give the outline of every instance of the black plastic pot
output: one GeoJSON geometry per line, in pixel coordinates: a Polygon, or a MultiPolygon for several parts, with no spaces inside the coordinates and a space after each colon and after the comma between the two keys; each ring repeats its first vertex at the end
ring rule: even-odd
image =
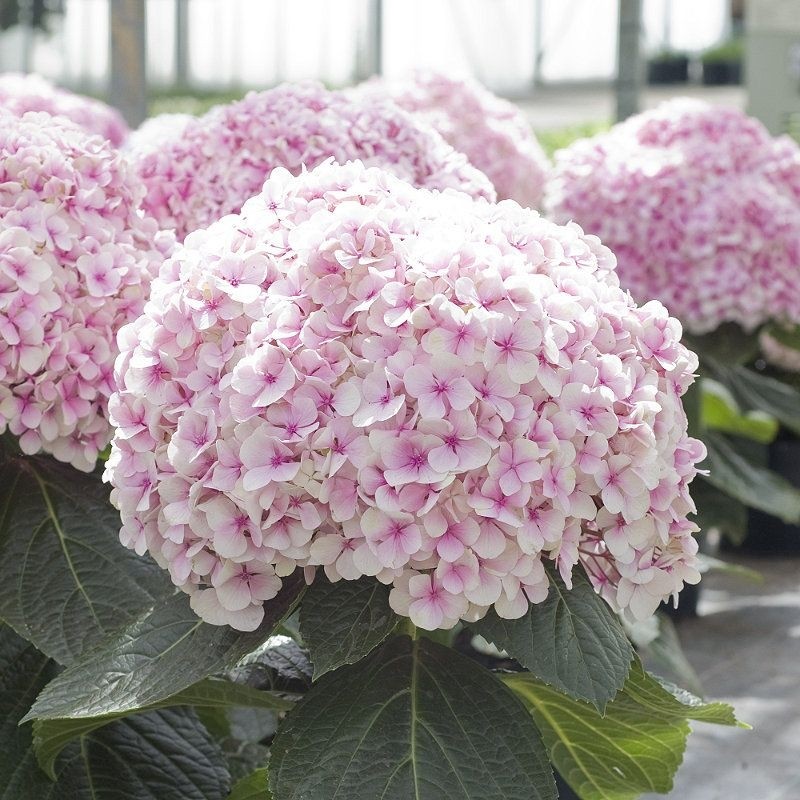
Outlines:
{"type": "Polygon", "coordinates": [[[559,800],[582,800],[568,785],[557,771],[554,771],[554,775],[558,791],[558,796],[559,800]]]}
{"type": "MultiPolygon", "coordinates": [[[[754,509],[749,509],[748,533],[737,549],[756,555],[789,555],[800,556],[800,526],[786,523],[775,517],[754,509]]],[[[768,451],[768,466],[796,487],[800,488],[800,438],[786,432],[770,445],[768,451]]]]}
{"type": "Polygon", "coordinates": [[[648,83],[661,85],[685,83],[689,80],[689,58],[680,56],[682,57],[655,59],[648,62],[647,69],[647,75],[648,83]]]}
{"type": "Polygon", "coordinates": [[[742,79],[742,62],[739,60],[731,60],[729,61],[721,61],[703,62],[702,77],[702,81],[704,85],[737,85],[741,83],[742,79]]]}
{"type": "Polygon", "coordinates": [[[685,619],[692,619],[698,617],[698,606],[701,593],[702,584],[686,584],[680,593],[678,606],[676,609],[671,600],[661,604],[659,610],[676,622],[685,619]]]}

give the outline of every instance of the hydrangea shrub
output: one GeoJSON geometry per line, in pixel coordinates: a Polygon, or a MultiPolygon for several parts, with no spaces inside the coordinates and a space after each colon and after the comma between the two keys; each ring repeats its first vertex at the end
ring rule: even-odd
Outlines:
{"type": "Polygon", "coordinates": [[[138,137],[131,154],[148,191],[144,207],[166,228],[175,228],[181,240],[192,230],[207,226],[224,215],[238,212],[248,198],[258,193],[271,170],[280,166],[294,173],[315,166],[330,156],[342,163],[355,159],[384,168],[412,184],[434,189],[452,188],[493,200],[495,193],[488,179],[448,145],[435,131],[414,121],[413,117],[386,99],[353,99],[342,92],[328,91],[316,83],[285,85],[263,92],[251,92],[243,100],[213,108],[209,113],[176,129],[174,137],[168,137],[162,124],[160,134],[138,137]]]}
{"type": "Polygon", "coordinates": [[[712,106],[699,100],[675,99],[613,127],[608,133],[578,141],[556,154],[554,171],[547,190],[546,209],[555,222],[573,220],[600,238],[616,253],[620,283],[639,300],[659,298],[690,332],[704,334],[729,321],[751,331],[769,319],[791,322],[800,321],[800,288],[796,268],[800,260],[800,147],[786,136],[775,140],[758,121],[735,109],[712,106]]]}
{"type": "MultiPolygon", "coordinates": [[[[378,168],[327,161],[310,172],[278,169],[241,211],[193,232],[179,248],[137,209],[143,189],[118,152],[58,116],[0,114],[0,410],[8,427],[0,436],[0,702],[7,731],[0,783],[9,797],[130,798],[389,800],[556,800],[555,767],[583,800],[670,791],[692,719],[735,726],[733,709],[671,689],[644,670],[612,608],[633,620],[647,615],[659,600],[697,578],[688,486],[704,449],[687,434],[682,403],[697,360],[680,342],[680,327],[656,301],[637,306],[618,285],[612,252],[575,225],[557,226],[516,205],[415,187],[378,168]],[[117,431],[104,482],[91,468],[111,419],[117,431]],[[515,674],[485,668],[511,665],[471,648],[477,633],[516,660],[515,674]],[[106,403],[116,349],[116,393],[106,403]]],[[[169,118],[140,133],[152,142],[188,122],[169,118]]]]}
{"type": "Polygon", "coordinates": [[[494,95],[476,81],[451,77],[440,73],[420,71],[405,81],[370,81],[358,88],[357,93],[372,96],[388,95],[399,105],[433,127],[457,150],[465,154],[470,162],[489,177],[500,199],[512,199],[527,207],[538,208],[541,204],[551,165],[523,112],[512,103],[494,95]]]}
{"type": "Polygon", "coordinates": [[[0,111],[0,403],[0,430],[13,432],[26,454],[43,450],[83,470],[90,470],[111,436],[107,405],[112,389],[117,330],[141,313],[152,277],[171,246],[172,236],[159,233],[156,222],[138,211],[145,190],[118,152],[98,136],[88,134],[64,118],[31,112],[19,118],[0,111]]]}
{"type": "Polygon", "coordinates": [[[709,474],[699,479],[700,506],[698,520],[703,528],[715,527],[738,542],[745,534],[749,506],[796,524],[800,521],[800,491],[779,475],[752,463],[752,448],[742,447],[742,437],[764,442],[762,431],[747,418],[750,411],[767,414],[790,430],[800,432],[800,395],[781,371],[798,364],[792,330],[800,320],[800,147],[788,137],[773,138],[760,122],[733,108],[715,107],[697,100],[676,99],[636,116],[595,137],[578,141],[558,153],[546,200],[547,213],[558,222],[573,220],[603,240],[615,253],[620,284],[640,301],[657,296],[692,335],[692,346],[700,354],[701,375],[724,385],[727,395],[702,381],[691,405],[693,430],[707,445],[709,474]],[[780,369],[764,374],[764,358],[780,369]]]}
{"type": "Polygon", "coordinates": [[[18,116],[35,111],[46,112],[52,115],[65,117],[82,128],[88,133],[97,134],[110,141],[113,146],[120,146],[128,136],[128,127],[120,113],[114,108],[100,101],[59,88],[40,76],[34,74],[4,73],[0,75],[0,109],[18,116]]]}
{"type": "Polygon", "coordinates": [[[638,308],[618,286],[611,252],[575,227],[558,227],[508,201],[497,206],[462,195],[417,190],[377,169],[327,164],[295,178],[279,169],[240,213],[194,233],[163,267],[143,316],[122,331],[111,412],[117,431],[107,469],[124,522],[122,543],[152,555],[184,590],[203,619],[247,630],[260,624],[264,603],[277,594],[283,577],[302,567],[310,580],[316,570],[334,581],[369,576],[392,586],[392,608],[425,629],[450,628],[460,619],[479,619],[492,606],[501,617],[516,618],[548,595],[544,563],[554,561],[567,585],[577,564],[613,607],[643,618],[685,582],[698,580],[688,486],[704,448],[688,436],[680,396],[691,382],[696,359],[680,342],[680,327],[656,301],[638,308]]]}

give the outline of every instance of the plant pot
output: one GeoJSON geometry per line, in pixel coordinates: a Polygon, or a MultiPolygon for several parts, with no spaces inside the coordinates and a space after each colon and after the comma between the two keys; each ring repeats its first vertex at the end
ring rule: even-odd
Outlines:
{"type": "MultiPolygon", "coordinates": [[[[748,533],[737,549],[756,555],[791,555],[800,556],[800,525],[786,523],[778,518],[751,508],[748,515],[748,533]]],[[[800,438],[787,433],[769,445],[768,454],[768,466],[794,486],[800,488],[800,438]]],[[[730,549],[736,547],[731,544],[730,549]]]]}
{"type": "Polygon", "coordinates": [[[554,775],[558,792],[558,796],[559,800],[581,800],[581,798],[571,789],[558,772],[554,770],[554,775]]]}
{"type": "Polygon", "coordinates": [[[703,62],[702,81],[704,85],[737,85],[741,83],[742,73],[742,62],[739,60],[732,60],[728,61],[721,61],[703,62]]]}
{"type": "Polygon", "coordinates": [[[648,84],[661,85],[676,84],[688,82],[689,76],[689,61],[688,57],[674,57],[676,58],[658,59],[648,62],[647,69],[648,84]]]}

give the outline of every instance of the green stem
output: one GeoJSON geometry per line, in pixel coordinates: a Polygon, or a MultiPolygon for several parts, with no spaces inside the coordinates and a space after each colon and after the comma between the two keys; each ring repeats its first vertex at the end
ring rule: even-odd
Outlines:
{"type": "Polygon", "coordinates": [[[413,641],[419,639],[419,633],[417,628],[409,618],[405,618],[400,621],[396,630],[397,635],[408,635],[413,641]]]}

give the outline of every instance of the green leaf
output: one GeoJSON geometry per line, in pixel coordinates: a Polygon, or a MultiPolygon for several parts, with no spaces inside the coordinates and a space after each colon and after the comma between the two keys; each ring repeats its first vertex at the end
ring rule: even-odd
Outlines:
{"type": "Polygon", "coordinates": [[[156,800],[225,800],[230,780],[221,751],[200,722],[195,712],[188,708],[173,708],[154,711],[117,720],[101,730],[87,734],[64,751],[57,765],[57,779],[46,794],[36,795],[35,800],[156,800]]]}
{"type": "Polygon", "coordinates": [[[670,618],[662,613],[657,613],[654,618],[658,626],[658,632],[656,637],[637,647],[639,654],[657,668],[666,670],[677,679],[684,686],[696,694],[702,694],[702,687],[699,677],[687,658],[683,649],[674,624],[670,618]]]}
{"type": "Polygon", "coordinates": [[[314,669],[315,680],[325,673],[343,665],[357,662],[385,639],[396,627],[398,620],[388,603],[389,587],[372,578],[366,577],[356,581],[340,581],[333,583],[322,580],[315,582],[307,592],[300,610],[300,628],[303,639],[309,650],[314,669]]]}
{"type": "Polygon", "coordinates": [[[742,366],[731,368],[718,370],[719,376],[743,406],[756,409],[771,415],[777,419],[787,428],[800,435],[800,392],[786,383],[742,366]]]}
{"type": "Polygon", "coordinates": [[[237,740],[229,737],[220,742],[222,749],[227,761],[232,780],[237,781],[244,778],[269,761],[269,747],[256,742],[237,740]]]}
{"type": "Polygon", "coordinates": [[[483,619],[469,626],[496,646],[508,653],[542,680],[576,698],[591,702],[601,713],[624,683],[630,669],[634,651],[619,621],[607,605],[595,592],[586,576],[576,569],[572,589],[568,590],[557,573],[549,568],[550,589],[547,599],[542,603],[531,605],[523,618],[512,620],[502,619],[492,609],[483,619]]]}
{"type": "Polygon", "coordinates": [[[209,676],[232,666],[244,655],[262,643],[294,605],[304,588],[303,573],[299,572],[285,579],[280,593],[265,606],[265,618],[257,630],[248,633],[238,632],[226,626],[215,626],[202,622],[191,609],[187,595],[177,595],[120,632],[110,637],[68,668],[45,688],[31,710],[31,716],[38,718],[71,718],[92,717],[140,709],[170,697],[209,676]]]}
{"type": "Polygon", "coordinates": [[[530,711],[545,740],[553,764],[582,800],[633,800],[645,792],[669,792],[672,787],[673,777],[681,763],[689,730],[688,720],[692,719],[726,725],[737,725],[732,708],[722,703],[707,704],[685,692],[675,693],[644,671],[637,660],[624,688],[608,706],[604,717],[587,703],[574,700],[539,681],[530,674],[504,675],[504,682],[518,694],[530,711]]]}
{"type": "Polygon", "coordinates": [[[456,652],[424,638],[413,641],[404,636],[392,638],[361,661],[324,676],[284,720],[273,743],[270,764],[270,789],[279,800],[376,800],[556,800],[556,789],[541,737],[520,703],[493,674],[456,652]]]}
{"type": "Polygon", "coordinates": [[[743,565],[723,560],[704,553],[698,553],[698,570],[703,574],[710,572],[719,572],[730,575],[755,584],[764,584],[764,575],[757,570],[743,565]]]}
{"type": "Polygon", "coordinates": [[[228,800],[271,800],[272,795],[268,792],[268,772],[266,768],[262,768],[257,770],[248,776],[239,781],[233,788],[228,800]]]}
{"type": "Polygon", "coordinates": [[[733,396],[727,388],[718,382],[710,379],[702,379],[702,424],[708,428],[752,439],[765,444],[772,442],[778,433],[779,425],[778,420],[761,410],[755,410],[742,413],[733,396]]]}
{"type": "Polygon", "coordinates": [[[57,673],[58,665],[6,626],[0,626],[0,743],[0,800],[37,800],[44,797],[50,786],[49,782],[37,767],[35,757],[30,726],[19,727],[19,722],[41,689],[57,673]]]}
{"type": "Polygon", "coordinates": [[[86,649],[99,641],[109,632],[118,629],[174,590],[167,574],[148,559],[139,557],[119,544],[119,514],[108,502],[108,490],[97,475],[86,475],[46,457],[21,457],[8,460],[0,469],[0,617],[37,648],[63,664],[71,663],[86,649]]]}
{"type": "Polygon", "coordinates": [[[780,518],[787,523],[800,523],[800,491],[777,474],[765,468],[755,466],[738,452],[732,442],[719,433],[708,431],[705,436],[704,442],[708,450],[708,457],[700,466],[710,471],[705,479],[720,490],[751,507],[759,509],[780,518]]]}
{"type": "Polygon", "coordinates": [[[710,484],[703,475],[699,475],[694,478],[690,488],[691,494],[697,509],[695,520],[704,534],[715,528],[735,543],[741,542],[747,533],[749,523],[747,506],[710,484]]]}
{"type": "Polygon", "coordinates": [[[700,355],[701,365],[708,360],[713,360],[723,364],[743,364],[753,360],[758,356],[760,349],[757,333],[746,333],[737,323],[728,322],[719,326],[711,333],[698,336],[684,332],[682,339],[685,345],[700,355]]]}
{"type": "Polygon", "coordinates": [[[229,780],[221,754],[191,709],[176,709],[156,712],[118,721],[69,745],[58,763],[55,782],[49,781],[37,765],[34,753],[31,726],[18,724],[36,694],[58,669],[58,665],[4,625],[0,630],[0,755],[0,800],[137,800],[223,800],[229,780]]]}
{"type": "Polygon", "coordinates": [[[259,648],[245,656],[231,669],[226,674],[230,680],[260,689],[272,689],[282,691],[302,691],[310,687],[313,668],[306,652],[290,637],[283,635],[270,636],[259,648]]]}
{"type": "Polygon", "coordinates": [[[73,739],[109,724],[115,720],[132,713],[138,713],[167,707],[186,706],[208,709],[222,709],[234,706],[254,707],[278,711],[290,709],[294,703],[275,695],[223,680],[209,678],[161,701],[144,706],[135,712],[125,711],[93,717],[69,718],[37,718],[35,707],[23,718],[23,722],[34,719],[34,743],[37,760],[41,768],[54,780],[56,759],[65,746],[73,739]]]}

